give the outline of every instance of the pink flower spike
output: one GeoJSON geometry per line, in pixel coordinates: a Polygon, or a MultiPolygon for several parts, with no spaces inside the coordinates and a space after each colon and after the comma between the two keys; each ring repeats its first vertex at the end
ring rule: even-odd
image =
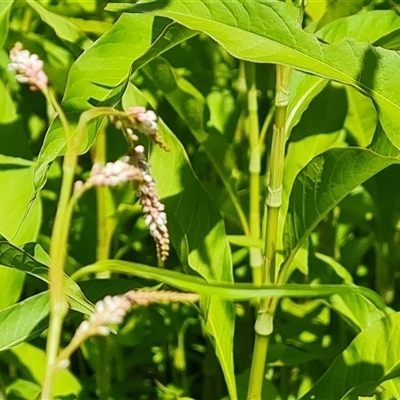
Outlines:
{"type": "Polygon", "coordinates": [[[38,55],[32,54],[27,50],[24,50],[21,43],[18,41],[10,52],[10,58],[11,62],[8,66],[8,70],[18,72],[15,77],[18,82],[29,84],[31,90],[37,90],[46,91],[48,83],[48,78],[43,69],[43,61],[39,59],[38,55]]]}

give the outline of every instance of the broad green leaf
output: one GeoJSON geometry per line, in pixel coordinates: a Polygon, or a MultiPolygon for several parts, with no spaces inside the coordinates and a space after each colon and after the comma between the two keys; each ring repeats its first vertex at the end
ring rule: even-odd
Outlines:
{"type": "MultiPolygon", "coordinates": [[[[73,130],[76,125],[80,114],[94,106],[102,105],[115,106],[121,99],[133,70],[132,65],[137,60],[139,67],[152,58],[147,54],[153,45],[156,50],[152,53],[153,57],[179,43],[192,33],[185,29],[180,29],[164,19],[160,19],[145,15],[131,15],[125,14],[120,17],[111,30],[106,33],[81,55],[71,68],[62,105],[73,130]],[[167,28],[171,25],[171,31],[167,28]],[[138,61],[143,56],[142,61],[138,61]]],[[[65,143],[64,134],[58,119],[50,127],[39,155],[35,177],[35,186],[37,190],[43,187],[46,180],[46,174],[48,166],[56,157],[63,154],[65,143]]],[[[97,123],[90,126],[88,130],[86,139],[81,147],[81,152],[86,152],[95,139],[97,123]]]]}
{"type": "Polygon", "coordinates": [[[288,213],[286,219],[284,231],[284,241],[285,251],[290,254],[288,264],[311,232],[327,213],[356,187],[389,165],[400,162],[397,158],[389,157],[384,157],[370,150],[358,148],[344,148],[342,149],[331,149],[313,159],[297,176],[290,196],[288,213]]]}
{"type": "Polygon", "coordinates": [[[259,297],[325,297],[333,294],[354,293],[365,296],[368,299],[381,310],[385,310],[386,306],[380,297],[373,291],[367,288],[359,286],[342,284],[343,285],[318,285],[296,284],[271,285],[255,286],[251,284],[241,283],[218,283],[214,281],[207,282],[201,278],[181,273],[176,271],[157,268],[131,262],[115,260],[102,260],[88,266],[83,267],[74,274],[74,279],[78,280],[87,275],[108,270],[112,272],[125,274],[139,277],[164,283],[182,290],[197,293],[206,296],[212,296],[239,301],[249,300],[259,297]]]}
{"type": "Polygon", "coordinates": [[[0,2],[0,49],[4,44],[7,37],[9,25],[9,19],[12,6],[14,2],[14,0],[6,0],[0,2]]]}
{"type": "Polygon", "coordinates": [[[28,341],[37,336],[46,328],[48,322],[44,319],[48,316],[49,310],[49,299],[48,292],[43,292],[27,299],[21,302],[6,308],[0,311],[0,321],[2,332],[0,336],[0,351],[3,351],[15,346],[23,342],[28,341]]]}
{"type": "MultiPolygon", "coordinates": [[[[157,146],[153,149],[150,160],[151,166],[151,172],[157,183],[157,191],[166,207],[171,240],[183,265],[188,266],[198,273],[208,281],[227,282],[233,282],[231,254],[226,236],[224,223],[217,209],[199,182],[192,169],[186,153],[182,145],[164,123],[159,119],[159,130],[171,151],[167,153],[157,146]]],[[[231,398],[236,399],[233,358],[233,338],[235,314],[231,303],[220,299],[213,298],[202,308],[206,318],[206,328],[212,337],[225,378],[231,398]]],[[[146,105],[145,97],[131,84],[124,98],[124,107],[133,104],[146,105]]]]}
{"type": "MultiPolygon", "coordinates": [[[[27,343],[23,343],[18,346],[13,348],[12,351],[13,355],[18,359],[17,364],[19,368],[23,369],[23,371],[29,371],[29,378],[30,378],[42,386],[45,378],[46,360],[46,355],[44,351],[27,343]]],[[[67,369],[62,369],[55,374],[54,383],[54,388],[53,392],[54,396],[64,396],[73,395],[76,397],[82,391],[82,386],[75,376],[67,369]]]]}
{"type": "Polygon", "coordinates": [[[107,10],[137,12],[168,17],[190,28],[204,32],[221,44],[233,55],[241,59],[256,62],[275,63],[289,65],[301,70],[329,79],[353,86],[363,93],[371,97],[378,106],[380,121],[388,137],[396,146],[400,147],[397,122],[400,118],[400,95],[397,89],[400,85],[400,75],[396,73],[400,67],[400,57],[397,53],[380,48],[375,48],[367,43],[361,43],[353,39],[347,39],[332,45],[326,45],[319,42],[315,36],[302,30],[298,21],[298,10],[289,3],[262,0],[245,2],[237,0],[231,1],[194,0],[189,2],[182,0],[176,0],[158,7],[156,3],[138,4],[109,4],[107,10]]]}
{"type": "Polygon", "coordinates": [[[28,4],[31,7],[37,12],[43,21],[53,28],[57,36],[61,39],[76,45],[82,49],[85,49],[92,44],[92,41],[81,31],[73,24],[67,20],[63,17],[45,9],[42,5],[35,1],[29,1],[28,4]]]}
{"type": "MultiPolygon", "coordinates": [[[[14,246],[7,242],[0,242],[0,264],[10,268],[14,268],[29,274],[49,284],[48,275],[48,266],[38,261],[28,253],[14,246]]],[[[85,297],[76,283],[66,275],[64,275],[64,290],[71,308],[83,314],[90,314],[94,310],[93,306],[85,297]]]]}
{"type": "Polygon", "coordinates": [[[206,125],[207,121],[203,120],[208,111],[206,101],[200,92],[188,81],[178,74],[166,60],[161,58],[157,58],[144,69],[145,73],[155,84],[162,91],[164,96],[175,110],[180,117],[184,120],[196,140],[201,144],[223,183],[239,217],[242,221],[242,224],[247,224],[234,183],[233,173],[237,168],[234,155],[229,143],[224,136],[216,132],[208,132],[206,125]]]}
{"type": "Polygon", "coordinates": [[[389,10],[374,10],[342,18],[327,24],[316,33],[317,37],[331,44],[335,43],[343,39],[351,37],[361,42],[367,41],[374,44],[378,42],[388,35],[397,32],[400,28],[400,20],[399,16],[395,11],[389,10]]]}
{"type": "Polygon", "coordinates": [[[25,279],[25,275],[21,272],[13,269],[7,268],[0,266],[0,278],[1,282],[7,282],[3,286],[0,293],[0,309],[3,309],[15,303],[19,300],[23,287],[25,279]]]}
{"type": "Polygon", "coordinates": [[[339,18],[345,17],[356,13],[362,9],[364,5],[364,0],[355,0],[351,1],[345,0],[332,0],[328,1],[326,9],[324,14],[318,22],[317,26],[320,27],[325,25],[339,18]]]}
{"type": "MultiPolygon", "coordinates": [[[[0,80],[0,94],[2,101],[0,105],[0,125],[6,124],[10,124],[17,119],[17,110],[15,105],[10,94],[2,80],[0,80]]],[[[2,135],[6,132],[7,127],[2,127],[2,135]]],[[[1,154],[5,154],[4,150],[2,150],[1,154]]]]}
{"type": "Polygon", "coordinates": [[[322,399],[343,400],[358,399],[358,396],[369,396],[378,385],[385,385],[386,381],[400,376],[400,345],[398,333],[400,326],[400,313],[395,313],[384,319],[378,320],[364,330],[354,339],[343,353],[336,358],[327,371],[308,393],[301,398],[301,400],[322,399]]]}

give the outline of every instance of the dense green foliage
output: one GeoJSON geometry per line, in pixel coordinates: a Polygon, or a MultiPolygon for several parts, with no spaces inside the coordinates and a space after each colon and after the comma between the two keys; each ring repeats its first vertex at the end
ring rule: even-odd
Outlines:
{"type": "Polygon", "coordinates": [[[301,400],[400,399],[399,278],[400,266],[400,6],[393,0],[329,1],[288,2],[261,0],[167,0],[109,3],[100,0],[26,1],[2,0],[0,6],[0,281],[0,399],[46,399],[90,399],[301,400]],[[159,244],[155,244],[137,197],[141,186],[96,187],[79,193],[81,182],[89,181],[93,164],[113,162],[138,148],[114,121],[137,105],[156,112],[161,145],[138,125],[133,142],[144,146],[157,193],[165,209],[171,246],[169,257],[161,264],[159,244]],[[82,321],[94,313],[94,304],[105,297],[123,294],[133,289],[171,290],[200,294],[199,304],[154,304],[133,307],[121,324],[110,325],[110,336],[86,338],[71,351],[69,368],[54,368],[56,355],[69,344],[82,321]],[[50,87],[33,90],[16,80],[8,56],[17,41],[43,61],[50,87]]]}

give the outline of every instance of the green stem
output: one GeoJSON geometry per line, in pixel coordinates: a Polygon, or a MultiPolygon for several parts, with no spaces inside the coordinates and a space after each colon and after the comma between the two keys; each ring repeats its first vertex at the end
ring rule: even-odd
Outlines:
{"type": "MultiPolygon", "coordinates": [[[[115,220],[113,217],[115,210],[114,204],[110,188],[105,186],[104,187],[96,186],[97,218],[97,246],[96,250],[97,260],[102,260],[110,258],[110,249],[111,241],[115,228],[115,220]]],[[[96,365],[96,389],[99,399],[104,400],[109,398],[111,387],[111,370],[110,365],[112,354],[110,347],[110,340],[102,338],[97,338],[96,342],[99,354],[99,359],[96,365]]],[[[106,153],[106,136],[104,128],[104,124],[101,125],[92,154],[93,163],[105,164],[107,160],[106,153]]],[[[96,274],[97,278],[102,279],[110,278],[111,274],[108,270],[100,273],[96,274]]]]}
{"type": "Polygon", "coordinates": [[[59,347],[63,320],[67,310],[67,304],[63,288],[63,276],[67,251],[67,245],[71,216],[72,211],[68,205],[74,181],[74,174],[77,157],[72,146],[69,126],[67,120],[63,111],[56,100],[52,95],[50,91],[46,91],[45,95],[57,111],[64,130],[67,148],[63,163],[63,174],[60,195],[53,227],[49,253],[50,257],[49,279],[50,283],[50,315],[49,330],[46,347],[46,368],[44,384],[41,398],[44,400],[52,398],[52,384],[57,354],[59,347]]]}
{"type": "MultiPolygon", "coordinates": [[[[270,154],[268,158],[267,175],[267,179],[266,216],[264,252],[264,262],[262,270],[262,283],[271,284],[276,281],[276,248],[278,228],[278,220],[279,212],[282,202],[282,188],[286,134],[285,127],[289,91],[292,69],[288,67],[277,65],[277,76],[275,106],[275,120],[270,154]]],[[[263,382],[264,380],[264,374],[270,336],[273,330],[273,316],[274,314],[271,310],[271,304],[274,304],[273,311],[275,311],[275,306],[274,299],[262,299],[259,306],[257,319],[255,327],[256,335],[252,361],[247,399],[250,400],[261,400],[263,382]]]]}
{"type": "MultiPolygon", "coordinates": [[[[255,239],[260,239],[260,175],[261,165],[260,158],[259,133],[258,110],[257,97],[257,93],[255,73],[255,64],[251,63],[245,63],[245,71],[247,86],[248,123],[249,127],[249,149],[250,153],[249,168],[249,192],[250,214],[250,236],[255,239]]],[[[252,269],[253,281],[254,285],[261,285],[262,281],[262,273],[261,269],[262,263],[262,255],[259,248],[250,248],[250,265],[252,269]]]]}
{"type": "Polygon", "coordinates": [[[46,369],[44,382],[41,399],[46,400],[53,398],[52,393],[52,387],[54,374],[56,367],[56,360],[59,349],[63,320],[67,311],[67,304],[63,288],[63,277],[67,252],[68,237],[73,209],[73,205],[76,199],[73,195],[71,200],[71,194],[74,182],[74,176],[77,163],[80,144],[82,141],[87,123],[98,116],[115,113],[113,109],[107,108],[101,108],[87,111],[82,114],[78,124],[75,136],[71,136],[69,125],[66,117],[62,109],[52,94],[49,90],[45,90],[44,93],[48,100],[53,106],[57,112],[64,130],[66,145],[66,150],[63,163],[63,174],[60,195],[53,227],[50,248],[50,265],[49,270],[50,292],[50,317],[48,335],[46,346],[46,369]]]}

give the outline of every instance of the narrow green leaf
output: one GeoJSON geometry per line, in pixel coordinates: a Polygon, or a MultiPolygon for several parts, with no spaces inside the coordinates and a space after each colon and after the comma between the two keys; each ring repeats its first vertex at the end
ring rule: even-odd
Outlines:
{"type": "MultiPolygon", "coordinates": [[[[14,246],[7,242],[0,242],[0,264],[10,268],[14,268],[29,274],[48,283],[49,283],[48,276],[48,266],[38,261],[28,253],[14,246]]],[[[87,300],[76,283],[66,275],[64,275],[64,290],[71,308],[83,314],[90,314],[94,309],[93,305],[87,300]]]]}
{"type": "Polygon", "coordinates": [[[400,75],[396,73],[400,68],[400,54],[380,48],[376,48],[367,43],[361,43],[353,39],[346,39],[332,45],[326,45],[319,42],[315,35],[303,31],[298,21],[298,10],[290,3],[261,0],[244,2],[239,0],[220,1],[206,0],[193,0],[189,2],[182,0],[175,0],[158,7],[156,3],[138,4],[111,4],[107,6],[108,10],[146,13],[170,18],[192,29],[206,33],[224,46],[232,55],[247,61],[283,64],[333,80],[356,87],[361,92],[373,98],[378,106],[380,121],[389,138],[396,146],[400,147],[397,122],[400,118],[400,95],[397,89],[400,85],[400,75]]]}
{"type": "Polygon", "coordinates": [[[263,249],[264,243],[262,239],[258,239],[247,236],[241,235],[228,235],[227,237],[229,242],[234,245],[238,246],[247,247],[254,247],[258,248],[263,249]]]}
{"type": "Polygon", "coordinates": [[[313,159],[297,176],[290,196],[289,207],[284,230],[284,244],[286,252],[290,254],[289,263],[301,245],[311,232],[327,213],[355,188],[366,180],[391,164],[399,163],[400,160],[392,157],[384,157],[370,150],[358,148],[345,148],[341,149],[331,149],[313,159]]]}
{"type": "Polygon", "coordinates": [[[2,333],[0,336],[0,351],[6,350],[23,342],[28,341],[37,336],[45,329],[47,323],[45,320],[49,312],[49,297],[48,292],[44,292],[31,297],[21,302],[6,308],[0,311],[0,322],[2,333]]]}
{"type": "Polygon", "coordinates": [[[377,321],[363,331],[355,338],[344,352],[336,358],[327,371],[308,393],[301,398],[301,400],[321,399],[344,400],[357,399],[361,396],[371,395],[375,388],[386,381],[400,376],[400,345],[398,332],[400,328],[400,313],[396,313],[389,316],[387,320],[383,319],[377,321]]]}
{"type": "Polygon", "coordinates": [[[57,36],[61,39],[74,44],[78,46],[82,49],[85,49],[92,44],[92,41],[79,29],[73,24],[66,19],[61,16],[54,13],[46,9],[36,1],[29,1],[28,4],[31,7],[36,11],[44,22],[54,29],[57,36]]]}
{"type": "MultiPolygon", "coordinates": [[[[132,65],[136,61],[135,69],[142,66],[152,58],[172,47],[193,34],[185,28],[181,29],[164,19],[156,18],[146,15],[131,15],[125,14],[120,17],[113,27],[81,55],[71,68],[62,105],[71,126],[74,130],[81,113],[95,106],[103,105],[114,106],[120,101],[131,75],[134,71],[132,65]]],[[[45,184],[48,165],[58,156],[63,154],[65,143],[64,133],[58,119],[49,128],[39,155],[35,176],[35,186],[38,191],[45,184]]],[[[86,139],[81,147],[81,153],[86,152],[93,142],[99,121],[89,126],[86,139]]]]}
{"type": "MultiPolygon", "coordinates": [[[[188,266],[198,273],[208,281],[227,282],[233,282],[232,267],[232,262],[223,220],[215,206],[199,182],[192,169],[187,155],[182,145],[160,118],[158,122],[161,134],[171,150],[167,153],[158,147],[153,148],[150,161],[152,167],[151,171],[157,183],[157,191],[166,206],[171,240],[183,265],[188,266]]],[[[235,315],[232,304],[220,299],[212,299],[202,308],[206,316],[206,328],[214,340],[217,355],[224,373],[231,399],[236,399],[236,387],[234,375],[233,352],[233,339],[235,315]]],[[[146,105],[146,99],[132,84],[124,97],[124,107],[134,104],[146,105]]]]}
{"type": "Polygon", "coordinates": [[[260,297],[325,297],[333,294],[350,293],[356,293],[364,296],[368,299],[381,310],[385,310],[386,306],[381,298],[373,291],[367,288],[353,285],[341,284],[343,285],[317,285],[295,284],[271,285],[255,286],[251,284],[239,283],[218,283],[214,281],[207,282],[201,278],[170,270],[157,268],[131,262],[115,260],[103,260],[82,268],[75,273],[73,277],[77,280],[86,275],[109,270],[116,273],[121,273],[158,281],[182,290],[197,293],[206,296],[216,296],[222,298],[239,301],[248,300],[260,297]]]}

